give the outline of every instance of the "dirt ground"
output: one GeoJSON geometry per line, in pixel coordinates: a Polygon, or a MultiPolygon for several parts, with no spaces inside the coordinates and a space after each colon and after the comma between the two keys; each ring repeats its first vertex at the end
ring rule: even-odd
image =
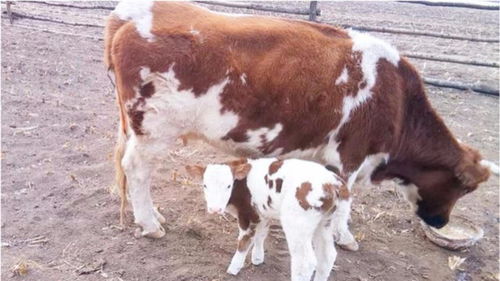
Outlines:
{"type": "MultiPolygon", "coordinates": [[[[153,190],[154,199],[167,219],[167,235],[160,240],[135,239],[131,212],[127,213],[127,226],[122,230],[118,225],[118,198],[107,193],[113,179],[112,153],[118,119],[112,88],[101,59],[103,42],[89,37],[101,37],[102,27],[80,27],[18,18],[12,26],[2,17],[1,168],[2,172],[1,211],[1,278],[5,280],[289,280],[289,256],[280,226],[274,226],[266,242],[266,262],[259,267],[248,264],[236,278],[224,273],[236,246],[237,226],[233,219],[207,215],[200,188],[186,178],[182,167],[186,164],[216,162],[228,157],[203,144],[175,147],[155,175],[153,190]],[[46,29],[60,33],[47,33],[34,29],[46,29]],[[25,273],[21,276],[13,276],[13,272],[25,273]]],[[[332,280],[489,280],[499,280],[499,179],[494,176],[475,192],[459,201],[452,214],[467,216],[484,229],[485,237],[468,250],[453,252],[437,247],[426,239],[417,220],[390,182],[378,187],[357,187],[352,216],[351,229],[361,244],[358,252],[339,251],[332,280]],[[448,259],[454,255],[466,259],[459,269],[449,269],[448,259]]],[[[499,11],[430,7],[404,3],[320,2],[323,15],[318,19],[331,23],[390,27],[498,38],[499,11]]],[[[432,103],[458,138],[480,150],[487,159],[499,163],[499,98],[474,93],[428,86],[428,94],[432,103]]],[[[375,33],[393,43],[402,51],[453,55],[467,59],[499,61],[499,43],[483,43],[375,33]]],[[[444,79],[456,79],[465,82],[479,82],[498,87],[499,69],[419,60],[412,60],[426,76],[444,79]]],[[[77,22],[102,24],[107,11],[49,7],[39,4],[18,3],[14,7],[15,11],[77,22]]],[[[306,2],[284,2],[279,5],[307,6],[306,2]]],[[[218,7],[218,10],[241,13],[246,11],[218,7]]]]}

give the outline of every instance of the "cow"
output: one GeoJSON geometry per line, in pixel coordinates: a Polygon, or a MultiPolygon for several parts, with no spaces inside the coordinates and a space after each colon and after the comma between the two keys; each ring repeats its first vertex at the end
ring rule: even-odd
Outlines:
{"type": "Polygon", "coordinates": [[[270,220],[279,219],[284,231],[291,257],[291,281],[310,281],[314,271],[314,281],[327,280],[333,267],[336,257],[336,252],[333,236],[343,228],[347,229],[347,223],[351,199],[344,180],[319,163],[296,159],[279,160],[275,158],[261,158],[256,160],[244,159],[221,164],[210,164],[206,166],[185,166],[188,173],[196,178],[201,178],[208,212],[222,214],[226,211],[237,218],[239,226],[238,247],[227,270],[229,274],[236,275],[244,265],[248,251],[252,248],[252,264],[258,265],[264,262],[264,241],[268,233],[270,220]]]}
{"type": "Polygon", "coordinates": [[[332,167],[347,179],[347,189],[351,189],[354,183],[379,183],[384,180],[398,179],[401,189],[414,208],[416,214],[427,224],[438,228],[446,225],[455,202],[465,194],[474,190],[489,177],[489,170],[481,164],[481,156],[477,151],[457,141],[430,104],[418,71],[391,45],[370,35],[318,23],[261,16],[234,16],[216,13],[190,3],[139,1],[125,1],[118,4],[108,17],[105,30],[105,63],[115,77],[120,120],[115,155],[116,181],[122,199],[121,214],[129,195],[135,219],[143,236],[158,238],[166,234],[161,224],[166,220],[154,206],[150,193],[151,174],[156,165],[182,135],[197,136],[228,154],[255,158],[264,157],[297,158],[315,161],[332,167]]]}

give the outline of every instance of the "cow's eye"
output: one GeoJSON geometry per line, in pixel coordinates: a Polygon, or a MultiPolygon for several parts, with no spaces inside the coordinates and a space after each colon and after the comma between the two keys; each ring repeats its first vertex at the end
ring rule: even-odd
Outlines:
{"type": "Polygon", "coordinates": [[[229,189],[231,186],[232,185],[228,185],[227,188],[229,189]]]}
{"type": "Polygon", "coordinates": [[[207,187],[204,183],[203,188],[205,188],[206,190],[207,187]]]}

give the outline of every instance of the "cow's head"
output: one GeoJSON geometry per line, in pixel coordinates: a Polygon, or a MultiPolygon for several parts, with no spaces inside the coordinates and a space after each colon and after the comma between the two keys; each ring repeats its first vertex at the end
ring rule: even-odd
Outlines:
{"type": "Polygon", "coordinates": [[[371,177],[373,182],[378,182],[385,179],[398,179],[403,195],[414,207],[417,215],[426,223],[431,226],[439,228],[444,226],[448,223],[450,214],[457,200],[464,195],[475,190],[481,182],[487,181],[489,174],[489,170],[480,164],[481,157],[478,152],[470,148],[462,146],[462,155],[455,167],[448,167],[437,165],[428,165],[407,161],[389,160],[388,163],[380,165],[374,172],[371,177]]]}
{"type": "Polygon", "coordinates": [[[187,173],[196,178],[202,179],[204,194],[207,205],[207,211],[211,214],[215,213],[222,214],[226,208],[229,202],[233,188],[234,182],[236,180],[242,180],[246,177],[251,167],[249,163],[231,163],[227,164],[210,164],[205,167],[201,166],[186,166],[187,173]]]}

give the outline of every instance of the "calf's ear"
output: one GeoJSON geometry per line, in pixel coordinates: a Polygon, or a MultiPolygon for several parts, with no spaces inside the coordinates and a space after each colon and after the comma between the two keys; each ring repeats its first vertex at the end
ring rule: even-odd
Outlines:
{"type": "Polygon", "coordinates": [[[196,165],[192,166],[187,165],[187,166],[184,167],[190,176],[198,179],[202,179],[203,175],[205,171],[206,167],[196,165]]]}
{"type": "Polygon", "coordinates": [[[240,180],[246,178],[251,168],[251,165],[247,163],[238,165],[234,166],[231,166],[231,168],[234,178],[240,180]]]}

